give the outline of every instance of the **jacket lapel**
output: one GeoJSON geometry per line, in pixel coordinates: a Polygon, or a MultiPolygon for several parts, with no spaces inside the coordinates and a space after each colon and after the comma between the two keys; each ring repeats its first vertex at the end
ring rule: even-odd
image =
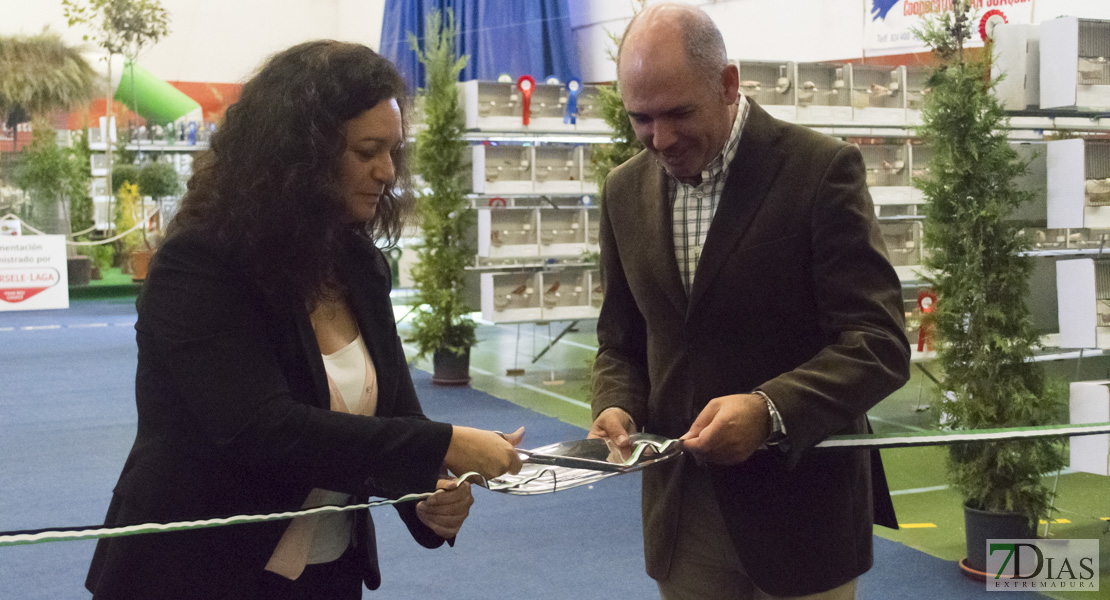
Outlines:
{"type": "MultiPolygon", "coordinates": [[[[377,372],[378,390],[377,414],[388,416],[396,384],[395,379],[382,373],[382,365],[393,365],[392,327],[394,322],[392,311],[385,315],[382,306],[387,308],[391,306],[387,300],[384,304],[375,300],[374,296],[389,288],[389,274],[380,272],[384,269],[384,262],[367,249],[372,248],[371,242],[360,239],[351,239],[341,255],[339,269],[344,282],[348,287],[348,296],[355,318],[371,359],[377,372]]],[[[314,405],[321,408],[331,409],[331,394],[329,382],[317,340],[308,312],[302,310],[295,312],[294,319],[297,334],[307,360],[312,382],[314,405]]]]}
{"type": "Polygon", "coordinates": [[[330,389],[320,349],[307,310],[299,310],[294,313],[296,331],[308,363],[312,384],[314,406],[321,408],[330,408],[330,389]]]}
{"type": "Polygon", "coordinates": [[[378,295],[386,295],[390,285],[388,272],[384,272],[384,261],[372,251],[372,242],[359,238],[351,240],[340,266],[343,279],[348,288],[348,297],[355,317],[377,374],[378,384],[378,398],[376,414],[386,416],[391,414],[396,381],[393,375],[383,371],[383,367],[388,369],[395,362],[392,330],[394,319],[388,299],[383,302],[378,300],[378,295]]]}
{"type": "Polygon", "coordinates": [[[667,298],[682,315],[687,312],[687,297],[678,267],[674,244],[672,205],[668,191],[667,177],[664,171],[650,154],[644,152],[648,166],[646,175],[642,179],[644,187],[637,194],[641,200],[640,214],[650,218],[634,219],[642,223],[645,230],[640,240],[662,240],[657,244],[644,243],[640,251],[644,253],[645,259],[643,263],[661,271],[660,287],[667,298]]]}
{"type": "Polygon", "coordinates": [[[715,214],[710,226],[691,290],[689,306],[686,311],[687,317],[695,313],[695,306],[712,282],[731,251],[746,232],[764,201],[784,158],[783,152],[773,145],[779,133],[773,118],[749,98],[751,105],[748,117],[715,214]]]}

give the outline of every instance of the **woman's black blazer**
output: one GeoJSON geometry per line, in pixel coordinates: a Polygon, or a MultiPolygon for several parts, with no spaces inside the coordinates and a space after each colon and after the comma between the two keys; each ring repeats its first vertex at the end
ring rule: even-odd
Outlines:
{"type": "MultiPolygon", "coordinates": [[[[451,437],[451,425],[429,421],[422,413],[399,340],[389,299],[390,272],[382,253],[365,237],[352,231],[346,240],[339,269],[380,382],[376,417],[364,417],[330,411],[329,389],[320,352],[306,309],[280,309],[265,301],[244,270],[204,233],[185,231],[170,237],[157,252],[138,302],[137,437],[114,491],[105,522],[110,526],[297,510],[313,487],[351,493],[359,499],[371,496],[392,497],[434,489],[451,437]]],[[[98,543],[85,585],[98,598],[254,599],[254,584],[289,521],[281,521],[102,539],[98,543]]],[[[354,543],[364,555],[364,580],[371,590],[380,584],[372,521],[367,511],[360,511],[354,543]]],[[[412,503],[397,506],[414,537],[423,545],[436,548],[444,541],[416,519],[412,503]]]]}

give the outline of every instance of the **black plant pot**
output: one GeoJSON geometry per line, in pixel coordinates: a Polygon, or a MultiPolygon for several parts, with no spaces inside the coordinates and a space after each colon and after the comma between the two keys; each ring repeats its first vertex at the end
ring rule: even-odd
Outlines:
{"type": "Polygon", "coordinates": [[[67,258],[67,277],[69,286],[84,286],[89,285],[92,273],[92,262],[90,257],[84,256],[78,256],[67,258]]]}
{"type": "Polygon", "coordinates": [[[1026,516],[1018,513],[982,511],[964,504],[967,557],[959,565],[966,575],[978,579],[984,579],[986,568],[986,544],[988,539],[1032,539],[1036,537],[1035,525],[1030,523],[1026,516]]]}
{"type": "Polygon", "coordinates": [[[470,348],[466,349],[464,353],[458,354],[443,348],[435,350],[433,357],[433,363],[434,369],[432,379],[433,384],[443,386],[461,386],[466,385],[470,382],[469,369],[469,362],[470,348]]]}

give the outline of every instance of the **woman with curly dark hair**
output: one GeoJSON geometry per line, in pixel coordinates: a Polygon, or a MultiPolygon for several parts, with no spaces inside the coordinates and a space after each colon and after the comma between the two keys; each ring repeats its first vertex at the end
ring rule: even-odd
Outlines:
{"type": "MultiPolygon", "coordinates": [[[[413,492],[442,490],[422,502],[396,505],[415,540],[430,548],[454,539],[473,502],[468,484],[456,486],[446,473],[476,471],[489,478],[521,468],[514,447],[521,437],[428,421],[421,412],[398,336],[389,299],[390,268],[373,241],[396,242],[411,201],[405,159],[404,84],[391,63],[362,45],[315,40],[274,55],[246,85],[202,157],[138,300],[137,437],[116,487],[105,522],[109,525],[178,521],[241,514],[270,513],[323,505],[358,503],[371,496],[394,498],[413,492]]],[[[319,514],[269,522],[103,539],[98,543],[86,583],[96,598],[356,599],[380,584],[373,524],[368,510],[319,514]]]]}

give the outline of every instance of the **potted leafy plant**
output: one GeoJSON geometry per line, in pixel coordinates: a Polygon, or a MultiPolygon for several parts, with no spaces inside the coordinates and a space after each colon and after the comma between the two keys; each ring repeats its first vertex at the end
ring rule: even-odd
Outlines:
{"type": "Polygon", "coordinates": [[[180,189],[180,185],[177,173],[172,164],[164,162],[149,162],[141,166],[138,177],[138,184],[144,195],[150,195],[161,206],[161,202],[165,197],[172,196],[178,193],[180,189]]]}
{"type": "MultiPolygon", "coordinates": [[[[927,200],[923,242],[931,252],[924,262],[938,297],[932,319],[938,339],[937,359],[941,368],[939,413],[942,425],[956,429],[1038,426],[1057,422],[1063,397],[1047,385],[1042,367],[1029,359],[1038,340],[1026,301],[1032,263],[1020,254],[1029,244],[1020,232],[1021,224],[1006,217],[1031,196],[1014,182],[1027,168],[1007,142],[1005,111],[992,92],[995,82],[989,76],[990,49],[975,55],[963,50],[974,23],[969,0],[956,0],[953,11],[930,16],[918,30],[918,36],[936,51],[941,63],[930,75],[919,134],[934,150],[928,174],[914,181],[927,200]]],[[[1037,439],[951,445],[947,464],[952,485],[965,499],[968,558],[960,564],[967,571],[985,571],[985,538],[1033,538],[1038,520],[1049,517],[1052,493],[1041,477],[1063,467],[1062,441],[1037,439]],[[1011,522],[999,531],[985,532],[987,522],[1011,522]]]]}
{"type": "MultiPolygon", "coordinates": [[[[90,244],[77,247],[77,252],[82,256],[88,257],[91,264],[91,280],[102,280],[105,271],[112,265],[114,254],[111,245],[107,244],[90,244]]],[[[75,239],[80,242],[91,242],[86,236],[79,236],[75,239]]]]}
{"type": "MultiPolygon", "coordinates": [[[[157,202],[161,212],[163,198],[176,194],[181,187],[176,172],[172,165],[162,162],[148,162],[138,169],[137,178],[138,192],[141,197],[150,196],[157,202]]],[[[141,228],[142,236],[142,243],[131,248],[131,265],[133,281],[145,280],[148,265],[157,247],[160,231],[156,231],[153,235],[147,233],[147,227],[141,228]]],[[[144,200],[140,199],[137,212],[144,222],[153,220],[146,213],[144,200]]],[[[158,221],[162,222],[160,211],[158,221]]]]}
{"type": "Polygon", "coordinates": [[[146,227],[141,212],[143,200],[139,185],[140,169],[134,165],[126,164],[116,164],[111,171],[111,185],[116,199],[113,222],[117,235],[123,236],[117,242],[117,256],[122,258],[121,265],[124,273],[131,273],[133,281],[141,281],[145,279],[147,263],[142,256],[135,260],[136,253],[151,247],[146,240],[146,227]],[[141,222],[145,226],[136,228],[141,222]]]}
{"type": "Polygon", "coordinates": [[[92,232],[95,228],[95,209],[91,192],[92,173],[84,166],[91,164],[91,151],[89,145],[89,134],[88,129],[82,129],[74,133],[69,149],[76,164],[81,165],[80,175],[71,182],[73,189],[73,196],[70,200],[70,228],[73,236],[78,237],[92,232]]]}
{"type": "MultiPolygon", "coordinates": [[[[72,148],[58,145],[56,132],[47,122],[40,120],[35,126],[31,145],[21,153],[21,161],[16,173],[16,184],[31,196],[38,216],[37,221],[45,232],[66,235],[67,241],[74,241],[72,214],[75,208],[80,208],[88,193],[88,181],[87,162],[82,162],[78,153],[72,148]]],[[[70,285],[83,285],[89,283],[92,265],[87,257],[79,256],[70,244],[67,259],[70,285]]]]}
{"type": "MultiPolygon", "coordinates": [[[[72,242],[75,230],[85,229],[85,216],[91,217],[91,199],[88,195],[88,159],[81,146],[59,146],[53,125],[41,117],[55,110],[66,110],[86,103],[91,99],[95,74],[76,48],[68,47],[57,34],[45,30],[37,35],[0,37],[0,112],[0,120],[14,129],[13,146],[17,147],[18,125],[24,121],[36,119],[32,146],[20,154],[23,165],[16,176],[17,184],[35,198],[40,213],[45,213],[54,224],[47,227],[48,231],[65,235],[72,242]]],[[[87,258],[77,255],[69,245],[68,267],[71,285],[88,283],[91,273],[91,265],[87,258]]]]}
{"type": "MultiPolygon", "coordinates": [[[[155,43],[169,33],[169,15],[158,0],[62,0],[63,13],[69,26],[84,25],[90,32],[82,37],[86,41],[92,41],[107,52],[107,76],[106,114],[109,121],[113,115],[112,70],[112,57],[118,54],[125,56],[132,66],[142,49],[150,43],[155,43]]],[[[109,142],[106,146],[106,158],[108,171],[113,170],[113,147],[109,142]]],[[[121,138],[125,145],[127,139],[121,138]]]]}
{"type": "Polygon", "coordinates": [[[417,210],[424,240],[417,247],[418,262],[413,267],[412,276],[422,304],[413,321],[414,336],[421,356],[433,353],[433,382],[442,385],[461,385],[469,382],[469,350],[476,343],[475,324],[467,315],[470,311],[464,300],[465,268],[471,261],[475,252],[471,238],[475,216],[465,195],[466,158],[467,142],[463,139],[464,121],[460,110],[456,83],[468,57],[455,58],[456,27],[452,12],[448,11],[446,21],[437,10],[427,16],[423,51],[414,36],[410,36],[410,43],[427,72],[424,91],[425,127],[415,136],[415,167],[427,186],[417,197],[417,210]]]}

